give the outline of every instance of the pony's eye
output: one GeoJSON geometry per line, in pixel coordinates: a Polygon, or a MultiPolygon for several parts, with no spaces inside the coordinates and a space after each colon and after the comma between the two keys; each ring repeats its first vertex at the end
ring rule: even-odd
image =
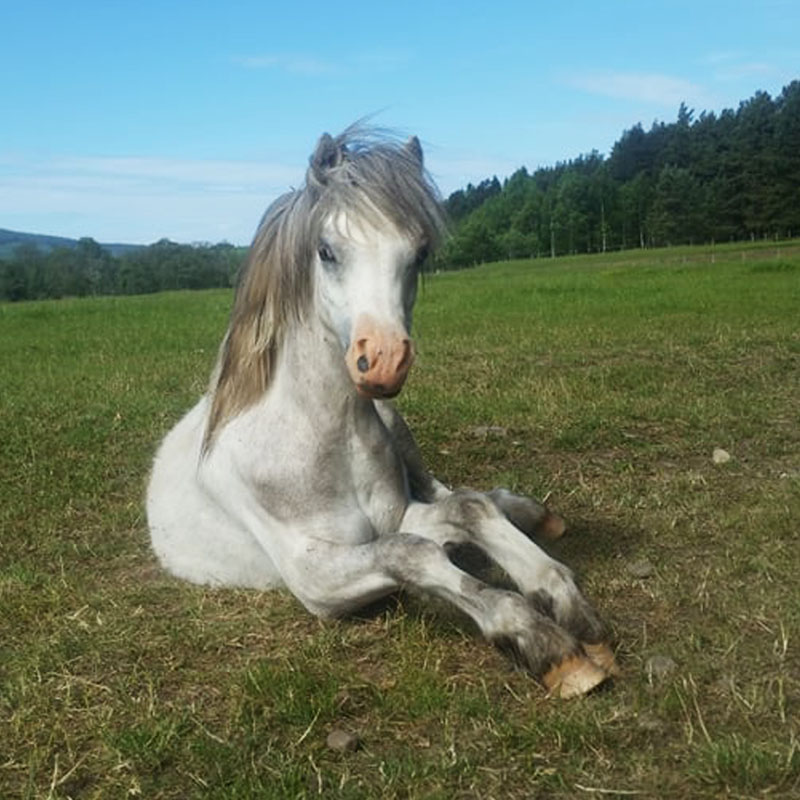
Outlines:
{"type": "Polygon", "coordinates": [[[318,249],[318,253],[319,257],[323,263],[333,264],[336,263],[336,258],[331,248],[327,243],[321,243],[318,249]]]}

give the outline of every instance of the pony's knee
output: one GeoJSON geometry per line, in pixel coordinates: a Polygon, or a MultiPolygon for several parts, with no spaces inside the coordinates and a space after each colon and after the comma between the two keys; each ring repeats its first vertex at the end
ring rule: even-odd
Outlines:
{"type": "Polygon", "coordinates": [[[449,569],[450,563],[445,551],[440,544],[423,536],[412,534],[396,534],[379,540],[381,566],[390,575],[400,583],[408,583],[425,589],[431,574],[438,574],[440,567],[449,569]]]}
{"type": "Polygon", "coordinates": [[[469,530],[476,530],[485,522],[502,516],[495,504],[486,494],[469,490],[456,490],[442,501],[442,506],[446,511],[448,518],[453,522],[469,530]]]}

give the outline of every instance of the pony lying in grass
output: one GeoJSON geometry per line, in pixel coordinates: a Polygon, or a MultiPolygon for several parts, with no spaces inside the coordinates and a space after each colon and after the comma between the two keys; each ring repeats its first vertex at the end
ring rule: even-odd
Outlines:
{"type": "Polygon", "coordinates": [[[438,194],[424,169],[421,147],[415,137],[404,143],[350,129],[336,139],[324,134],[310,160],[305,186],[278,199],[266,213],[257,231],[208,392],[165,438],[156,457],[148,490],[147,509],[153,547],[166,570],[196,583],[266,589],[285,585],[314,615],[343,615],[401,588],[442,597],[473,619],[487,639],[512,649],[520,660],[554,695],[566,697],[587,693],[617,670],[602,623],[577,588],[568,569],[544,553],[529,536],[561,533],[564,524],[536,501],[499,489],[487,494],[446,488],[425,470],[411,433],[389,400],[400,392],[415,356],[410,331],[419,270],[445,228],[438,194]],[[448,557],[446,547],[468,543],[478,547],[507,573],[519,591],[496,588],[461,570],[448,557]]]}

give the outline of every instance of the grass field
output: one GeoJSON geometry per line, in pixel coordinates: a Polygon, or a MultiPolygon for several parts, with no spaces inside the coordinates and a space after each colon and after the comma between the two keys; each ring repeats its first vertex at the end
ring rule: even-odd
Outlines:
{"type": "Polygon", "coordinates": [[[231,293],[211,292],[0,305],[0,798],[267,798],[794,797],[800,788],[800,251],[773,245],[754,249],[678,250],[502,264],[426,278],[415,319],[419,358],[400,403],[434,472],[450,484],[489,488],[501,484],[549,499],[571,524],[569,534],[548,548],[577,571],[584,589],[611,625],[624,675],[609,689],[579,701],[554,701],[448,610],[403,597],[357,620],[318,622],[287,594],[198,589],[162,574],[149,551],[142,501],[150,459],[158,440],[203,390],[226,322],[231,293]],[[325,737],[335,727],[357,733],[361,746],[352,753],[330,750],[325,737]],[[711,461],[715,447],[732,455],[726,464],[711,461]]]}

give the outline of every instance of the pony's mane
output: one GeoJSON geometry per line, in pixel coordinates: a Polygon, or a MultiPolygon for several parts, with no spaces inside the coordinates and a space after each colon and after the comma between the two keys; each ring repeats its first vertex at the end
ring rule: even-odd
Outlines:
{"type": "Polygon", "coordinates": [[[389,133],[354,125],[334,139],[325,133],[311,158],[304,186],[277,199],[266,211],[257,230],[236,293],[230,319],[210,385],[211,404],[204,440],[204,452],[211,447],[216,432],[229,420],[255,403],[269,388],[283,339],[290,326],[301,321],[310,307],[312,295],[312,263],[320,238],[323,221],[336,209],[379,225],[384,217],[401,232],[425,241],[432,250],[439,242],[446,228],[439,193],[423,166],[421,149],[416,137],[404,143],[389,133]]]}

